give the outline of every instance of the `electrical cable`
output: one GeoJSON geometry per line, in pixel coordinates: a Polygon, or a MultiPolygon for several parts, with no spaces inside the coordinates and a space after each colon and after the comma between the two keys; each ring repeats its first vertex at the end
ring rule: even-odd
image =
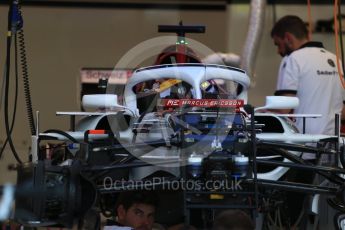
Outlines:
{"type": "Polygon", "coordinates": [[[8,142],[12,151],[13,155],[19,164],[22,164],[22,162],[18,155],[13,143],[10,131],[9,122],[9,116],[8,118],[9,112],[9,90],[10,70],[11,50],[12,36],[16,31],[16,29],[17,25],[12,25],[13,23],[12,19],[14,11],[16,6],[14,2],[10,6],[8,17],[8,31],[7,35],[6,52],[6,59],[5,90],[4,109],[5,127],[6,133],[8,140],[8,142]]]}
{"type": "MultiPolygon", "coordinates": [[[[26,51],[24,33],[23,29],[18,30],[19,39],[19,43],[21,59],[22,69],[23,78],[24,92],[26,104],[27,114],[29,122],[31,132],[31,136],[36,134],[36,128],[33,114],[31,98],[29,80],[28,68],[26,55],[26,51]]],[[[18,3],[18,12],[21,18],[22,15],[20,5],[18,3]]]]}
{"type": "Polygon", "coordinates": [[[74,137],[67,133],[61,130],[54,129],[50,129],[48,130],[47,130],[43,133],[56,133],[61,135],[67,138],[73,142],[76,143],[80,143],[79,141],[74,138],[74,137]]]}
{"type": "Polygon", "coordinates": [[[345,81],[343,71],[342,73],[340,63],[339,56],[339,52],[338,29],[337,16],[338,0],[335,0],[334,4],[334,8],[333,12],[334,16],[334,25],[335,37],[336,55],[337,67],[339,75],[340,80],[343,87],[345,90],[345,81]]]}
{"type": "MultiPolygon", "coordinates": [[[[6,70],[7,72],[6,64],[4,65],[4,69],[3,73],[1,86],[0,97],[0,113],[3,106],[3,104],[2,104],[4,100],[5,84],[6,84],[5,79],[6,81],[6,70]]],[[[4,145],[2,145],[2,148],[4,148],[4,145]]],[[[7,140],[7,135],[6,138],[7,140]]]]}
{"type": "MultiPolygon", "coordinates": [[[[15,66],[15,91],[14,106],[13,110],[12,119],[10,130],[10,135],[12,135],[13,130],[15,121],[17,104],[18,94],[18,57],[17,52],[18,54],[17,46],[15,45],[15,66]]],[[[8,137],[6,137],[6,139],[0,151],[0,160],[2,157],[2,155],[5,149],[8,142],[8,137]]],[[[17,44],[17,37],[15,33],[14,37],[15,41],[15,44],[17,44]]]]}
{"type": "Polygon", "coordinates": [[[2,108],[3,104],[2,104],[4,100],[4,96],[5,86],[6,83],[5,82],[6,76],[5,78],[6,74],[6,70],[7,72],[6,65],[5,63],[4,68],[3,75],[2,79],[0,95],[0,111],[2,108]]]}

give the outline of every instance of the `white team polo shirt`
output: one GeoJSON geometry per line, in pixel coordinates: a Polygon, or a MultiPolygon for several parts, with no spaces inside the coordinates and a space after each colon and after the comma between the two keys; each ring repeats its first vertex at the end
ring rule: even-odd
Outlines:
{"type": "MultiPolygon", "coordinates": [[[[299,49],[294,51],[288,56],[283,59],[280,67],[278,79],[276,95],[282,95],[286,93],[294,93],[298,97],[300,102],[298,107],[293,112],[297,114],[322,114],[321,118],[306,118],[305,132],[309,134],[325,134],[334,135],[335,123],[335,113],[341,113],[345,94],[339,77],[335,55],[324,49],[322,43],[318,42],[308,42],[299,49]]],[[[296,120],[296,125],[302,133],[302,118],[296,120]]]]}
{"type": "Polygon", "coordinates": [[[287,54],[286,57],[285,55],[281,61],[279,69],[277,83],[277,88],[276,86],[277,92],[280,88],[281,90],[283,86],[282,87],[283,81],[282,82],[283,78],[282,76],[285,69],[286,63],[288,56],[287,54]]]}

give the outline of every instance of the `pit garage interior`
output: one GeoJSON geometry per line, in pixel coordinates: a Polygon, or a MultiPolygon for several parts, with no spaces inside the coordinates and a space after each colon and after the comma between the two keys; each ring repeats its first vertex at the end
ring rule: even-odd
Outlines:
{"type": "MultiPolygon", "coordinates": [[[[254,108],[265,105],[266,97],[273,95],[276,89],[278,70],[282,58],[278,55],[270,34],[273,25],[281,17],[292,14],[299,16],[309,25],[313,40],[322,42],[327,50],[336,53],[336,44],[334,26],[334,13],[341,16],[335,18],[340,21],[345,19],[345,7],[341,1],[263,0],[151,0],[19,0],[1,0],[0,5],[0,69],[2,82],[0,108],[0,145],[1,149],[0,170],[0,185],[12,184],[16,188],[18,172],[18,163],[13,155],[13,150],[7,140],[8,138],[5,122],[9,121],[11,126],[13,110],[17,109],[10,140],[18,156],[24,162],[33,161],[32,152],[38,147],[32,146],[36,135],[30,132],[30,123],[27,111],[28,101],[26,93],[28,85],[23,84],[21,76],[28,75],[32,110],[36,131],[42,132],[46,130],[71,130],[71,117],[58,115],[56,111],[82,111],[82,97],[86,94],[100,93],[99,79],[115,71],[114,85],[119,85],[117,99],[125,98],[123,89],[131,77],[135,69],[153,65],[160,50],[176,39],[176,32],[161,33],[157,31],[159,25],[193,25],[204,26],[204,33],[186,33],[185,37],[201,49],[202,59],[211,54],[231,54],[242,59],[236,67],[243,68],[248,75],[250,82],[248,89],[248,101],[254,108]],[[8,31],[9,25],[14,20],[10,10],[13,5],[21,11],[20,28],[25,36],[25,40],[19,34],[15,41],[14,35],[18,32],[12,32],[12,38],[8,31]],[[248,51],[251,56],[249,61],[243,64],[243,54],[248,51]],[[16,73],[19,74],[19,83],[16,87],[16,73]],[[6,110],[10,118],[5,119],[6,110]],[[12,42],[9,49],[9,36],[12,42]],[[19,65],[26,65],[25,70],[19,65]],[[253,33],[251,26],[256,27],[253,33]]],[[[72,226],[54,225],[50,226],[30,224],[17,223],[13,213],[17,204],[14,197],[6,207],[3,188],[1,209],[6,209],[7,216],[0,220],[4,229],[22,229],[44,229],[61,228],[70,229],[72,226]]],[[[320,222],[319,226],[299,227],[294,229],[345,229],[345,221],[339,221],[338,228],[334,226],[333,211],[328,211],[319,216],[320,222]]],[[[266,227],[256,220],[256,229],[290,229],[281,225],[266,227]]],[[[73,229],[78,229],[78,223],[74,220],[73,229]]],[[[342,178],[341,166],[336,173],[342,178]]],[[[105,217],[101,217],[103,228],[105,217]]],[[[213,229],[209,226],[199,229],[213,229]]]]}

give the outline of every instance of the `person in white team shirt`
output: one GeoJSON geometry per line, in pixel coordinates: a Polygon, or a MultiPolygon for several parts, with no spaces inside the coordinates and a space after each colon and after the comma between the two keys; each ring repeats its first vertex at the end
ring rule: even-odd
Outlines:
{"type": "MultiPolygon", "coordinates": [[[[277,21],[271,31],[271,36],[278,50],[278,52],[283,58],[280,67],[275,95],[290,96],[297,96],[300,102],[298,107],[294,111],[295,114],[321,114],[322,118],[306,118],[305,133],[310,134],[320,134],[335,135],[335,113],[341,113],[344,109],[344,92],[339,75],[335,55],[325,49],[322,43],[310,41],[305,23],[298,16],[289,15],[283,17],[277,21]]],[[[304,211],[303,204],[306,201],[305,196],[299,193],[290,192],[287,196],[288,211],[291,220],[297,220],[300,214],[300,210],[304,211]]],[[[311,171],[301,171],[290,169],[288,177],[295,182],[305,183],[309,184],[314,182],[315,172],[311,171]]],[[[326,213],[332,213],[328,209],[327,204],[322,197],[320,205],[320,217],[320,226],[330,221],[326,218],[326,213]]],[[[312,164],[319,164],[314,154],[305,153],[302,158],[312,164]]],[[[303,120],[300,118],[296,120],[296,124],[300,131],[303,132],[303,120]]],[[[303,225],[307,222],[303,222],[301,229],[305,229],[303,225]]],[[[301,218],[305,221],[309,218],[301,218]]],[[[329,225],[326,229],[332,229],[329,225]]],[[[281,112],[286,113],[289,111],[282,111],[281,112]]],[[[332,164],[332,161],[326,163],[332,164]]]]}
{"type": "MultiPolygon", "coordinates": [[[[276,92],[275,95],[296,96],[299,98],[300,104],[294,111],[295,114],[321,114],[322,118],[306,118],[305,133],[312,134],[323,134],[334,135],[335,131],[335,113],[341,113],[343,109],[344,91],[339,76],[335,55],[325,49],[321,42],[317,42],[309,41],[307,28],[302,20],[296,16],[289,15],[280,19],[274,26],[271,32],[271,36],[277,48],[280,55],[284,57],[280,66],[276,92]]],[[[300,131],[303,132],[303,123],[301,118],[296,119],[296,124],[300,131]]]]}

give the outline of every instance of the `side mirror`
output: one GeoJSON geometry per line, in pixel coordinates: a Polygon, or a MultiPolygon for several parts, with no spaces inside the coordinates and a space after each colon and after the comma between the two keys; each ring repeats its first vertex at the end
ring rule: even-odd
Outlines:
{"type": "Polygon", "coordinates": [[[264,106],[262,107],[255,108],[255,111],[259,110],[268,109],[292,109],[296,108],[299,104],[299,100],[297,97],[285,96],[266,96],[266,102],[264,106]]]}
{"type": "Polygon", "coordinates": [[[82,99],[82,106],[84,110],[109,110],[119,108],[123,108],[123,106],[119,105],[117,102],[117,95],[113,94],[92,94],[90,95],[84,95],[82,99]]]}

